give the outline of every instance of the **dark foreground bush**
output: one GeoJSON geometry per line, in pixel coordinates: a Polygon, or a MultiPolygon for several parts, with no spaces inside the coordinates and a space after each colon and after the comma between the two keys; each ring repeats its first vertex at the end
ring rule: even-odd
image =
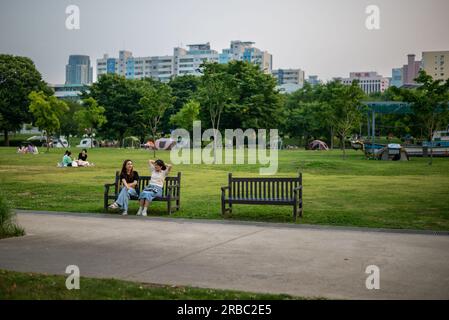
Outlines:
{"type": "Polygon", "coordinates": [[[26,233],[23,228],[16,224],[15,219],[15,215],[12,211],[9,205],[4,197],[0,195],[0,238],[3,238],[15,236],[22,236],[26,233]]]}

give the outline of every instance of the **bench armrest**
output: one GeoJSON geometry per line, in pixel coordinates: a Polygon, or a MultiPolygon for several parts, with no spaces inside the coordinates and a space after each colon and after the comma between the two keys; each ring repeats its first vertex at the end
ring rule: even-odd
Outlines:
{"type": "Polygon", "coordinates": [[[229,190],[230,190],[230,187],[228,186],[223,186],[225,187],[221,187],[222,198],[224,198],[226,193],[226,189],[229,190]]]}
{"type": "Polygon", "coordinates": [[[115,183],[111,183],[107,184],[104,184],[105,192],[108,192],[110,188],[111,187],[115,186],[115,183]]]}
{"type": "Polygon", "coordinates": [[[297,192],[299,190],[303,189],[303,188],[302,184],[301,186],[296,187],[292,190],[295,192],[297,192]]]}

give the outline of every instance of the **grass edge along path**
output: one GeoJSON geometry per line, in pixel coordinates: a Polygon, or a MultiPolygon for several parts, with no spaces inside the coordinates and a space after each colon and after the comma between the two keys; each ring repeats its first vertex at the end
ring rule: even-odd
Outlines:
{"type": "Polygon", "coordinates": [[[0,300],[206,300],[293,300],[316,299],[324,299],[322,298],[309,298],[297,297],[285,294],[275,294],[246,292],[231,290],[226,290],[185,286],[164,285],[134,282],[114,279],[102,279],[86,277],[80,277],[80,289],[76,290],[68,290],[65,285],[66,280],[66,276],[60,275],[51,275],[27,272],[27,273],[3,270],[0,269],[0,300]]]}

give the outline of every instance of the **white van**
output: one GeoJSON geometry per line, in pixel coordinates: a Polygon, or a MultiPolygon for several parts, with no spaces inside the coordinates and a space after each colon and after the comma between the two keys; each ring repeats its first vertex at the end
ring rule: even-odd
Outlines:
{"type": "Polygon", "coordinates": [[[76,146],[79,148],[91,148],[98,147],[98,143],[95,139],[91,138],[83,138],[80,142],[80,144],[76,146]]]}

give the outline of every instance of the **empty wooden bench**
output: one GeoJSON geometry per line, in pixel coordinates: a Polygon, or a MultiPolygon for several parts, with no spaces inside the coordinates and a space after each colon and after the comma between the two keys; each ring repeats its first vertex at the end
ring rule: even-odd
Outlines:
{"type": "MultiPolygon", "coordinates": [[[[167,202],[167,208],[168,214],[171,214],[174,209],[178,211],[180,207],[181,172],[177,172],[177,176],[169,176],[165,178],[165,182],[162,197],[155,198],[153,201],[163,201],[167,202]]],[[[104,184],[104,210],[107,211],[109,204],[109,200],[116,200],[120,191],[120,187],[122,186],[122,182],[119,177],[119,173],[117,170],[115,177],[115,182],[110,184],[104,184]],[[110,193],[112,187],[113,189],[113,193],[110,193]]],[[[151,176],[139,176],[138,187],[136,188],[137,194],[147,186],[151,180],[151,176]]],[[[130,197],[130,200],[138,200],[138,197],[130,197]]]]}
{"type": "Polygon", "coordinates": [[[297,177],[290,178],[286,177],[253,177],[255,178],[234,177],[229,172],[228,181],[228,186],[221,187],[221,203],[223,216],[227,212],[232,213],[232,206],[235,204],[272,205],[289,205],[293,206],[293,217],[296,219],[298,215],[302,218],[303,210],[303,206],[302,193],[303,189],[302,182],[302,173],[297,177]]]}

